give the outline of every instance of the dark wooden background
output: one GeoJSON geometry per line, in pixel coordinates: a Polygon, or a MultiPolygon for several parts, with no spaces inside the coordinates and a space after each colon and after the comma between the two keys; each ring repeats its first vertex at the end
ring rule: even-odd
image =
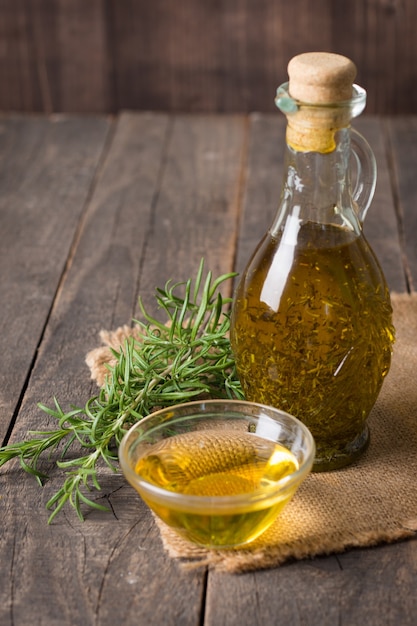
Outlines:
{"type": "Polygon", "coordinates": [[[417,113],[417,0],[26,0],[0,0],[0,110],[31,112],[116,112],[123,109],[173,111],[236,112],[273,111],[275,88],[287,79],[286,66],[292,55],[311,50],[327,50],[347,55],[357,64],[359,71],[357,81],[368,90],[368,113],[403,114],[417,113]]]}

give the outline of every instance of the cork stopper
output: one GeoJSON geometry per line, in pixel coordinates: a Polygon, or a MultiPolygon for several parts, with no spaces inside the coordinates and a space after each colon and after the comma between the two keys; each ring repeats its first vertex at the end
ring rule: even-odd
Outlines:
{"type": "Polygon", "coordinates": [[[287,141],[296,151],[315,151],[325,153],[333,151],[336,147],[335,134],[339,129],[349,126],[351,118],[351,108],[348,102],[352,99],[353,89],[353,82],[356,75],[356,67],[351,60],[341,55],[322,52],[303,53],[291,59],[288,65],[289,85],[288,89],[290,97],[297,101],[299,105],[297,111],[288,116],[287,141]]]}
{"type": "Polygon", "coordinates": [[[318,104],[328,104],[350,100],[352,96],[352,87],[356,74],[356,66],[350,59],[338,54],[319,52],[301,54],[293,58],[288,64],[289,86],[289,93],[295,99],[305,103],[318,104]]]}

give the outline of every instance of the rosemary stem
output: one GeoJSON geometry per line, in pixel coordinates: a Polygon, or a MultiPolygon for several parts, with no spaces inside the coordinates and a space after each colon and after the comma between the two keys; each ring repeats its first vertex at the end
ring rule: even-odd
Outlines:
{"type": "Polygon", "coordinates": [[[235,274],[226,274],[213,281],[210,271],[203,280],[204,260],[201,260],[194,284],[191,280],[177,283],[167,282],[164,289],[155,290],[158,307],[168,315],[165,324],[148,314],[140,300],[139,305],[146,323],[140,322],[141,338],[128,340],[120,351],[112,351],[117,361],[111,368],[100,394],[90,398],[82,408],[72,408],[66,413],[55,399],[55,409],[39,403],[38,408],[58,421],[58,429],[34,433],[36,438],[11,444],[0,449],[0,467],[15,457],[19,457],[22,468],[33,475],[41,482],[48,478],[37,469],[38,459],[50,449],[49,453],[65,442],[55,466],[64,473],[63,483],[45,506],[53,511],[49,517],[50,523],[67,503],[74,508],[79,518],[83,519],[82,505],[101,510],[107,509],[86,495],[86,490],[100,489],[99,468],[101,462],[117,472],[114,442],[117,446],[124,434],[126,426],[145,417],[157,408],[186,402],[202,396],[243,398],[243,394],[236,373],[229,338],[230,321],[226,309],[231,299],[223,300],[219,288],[224,281],[234,278],[235,274]],[[74,444],[89,452],[74,458],[74,444]]]}

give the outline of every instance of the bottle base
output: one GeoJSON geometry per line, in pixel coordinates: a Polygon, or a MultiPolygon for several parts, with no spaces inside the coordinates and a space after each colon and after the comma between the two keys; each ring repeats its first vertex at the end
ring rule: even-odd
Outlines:
{"type": "Polygon", "coordinates": [[[351,464],[359,458],[365,451],[369,445],[370,437],[369,428],[366,424],[364,430],[351,442],[342,449],[329,448],[330,446],[322,447],[316,441],[317,450],[312,469],[313,472],[325,472],[340,469],[351,464]]]}

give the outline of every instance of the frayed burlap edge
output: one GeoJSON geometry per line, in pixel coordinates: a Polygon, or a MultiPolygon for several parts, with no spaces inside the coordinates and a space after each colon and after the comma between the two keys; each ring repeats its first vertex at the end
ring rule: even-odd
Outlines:
{"type": "MultiPolygon", "coordinates": [[[[370,418],[372,436],[370,448],[358,464],[337,472],[309,476],[280,518],[263,536],[245,548],[233,550],[210,550],[195,545],[183,539],[161,521],[155,518],[163,545],[168,554],[186,568],[208,566],[222,572],[238,573],[276,567],[288,561],[310,558],[320,555],[342,552],[350,548],[371,546],[398,541],[414,536],[417,530],[417,488],[410,494],[411,476],[417,475],[417,462],[411,445],[417,446],[417,391],[413,391],[417,361],[417,294],[392,294],[392,299],[397,336],[391,369],[370,418]],[[399,507],[392,506],[389,491],[406,494],[399,507]],[[333,494],[348,492],[350,485],[352,498],[349,502],[342,498],[338,511],[338,501],[333,494]],[[361,513],[346,522],[346,507],[350,505],[361,513]],[[398,441],[399,459],[392,455],[392,444],[398,441]],[[318,487],[318,495],[315,500],[310,495],[311,490],[318,487]],[[315,511],[316,520],[310,521],[309,510],[315,511]],[[397,466],[405,449],[404,466],[397,466]],[[327,498],[331,512],[326,511],[327,498]],[[391,460],[393,467],[386,466],[391,460]],[[357,486],[352,491],[351,483],[357,486]],[[340,515],[340,525],[336,522],[340,515]]],[[[104,345],[90,352],[86,358],[93,379],[101,386],[108,372],[107,364],[116,362],[112,349],[119,351],[126,339],[133,334],[140,340],[139,328],[124,326],[112,332],[102,331],[100,337],[104,345]]]]}

